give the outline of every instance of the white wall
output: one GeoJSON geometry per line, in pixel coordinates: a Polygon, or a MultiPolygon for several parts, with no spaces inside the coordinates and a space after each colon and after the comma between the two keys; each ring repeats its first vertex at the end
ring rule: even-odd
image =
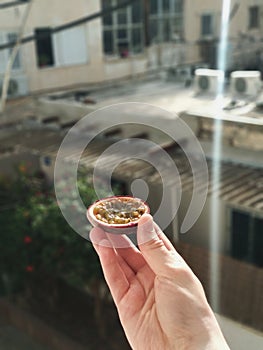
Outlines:
{"type": "Polygon", "coordinates": [[[222,330],[231,350],[258,350],[263,349],[263,334],[243,325],[233,321],[227,318],[220,315],[216,315],[217,318],[222,330]]]}

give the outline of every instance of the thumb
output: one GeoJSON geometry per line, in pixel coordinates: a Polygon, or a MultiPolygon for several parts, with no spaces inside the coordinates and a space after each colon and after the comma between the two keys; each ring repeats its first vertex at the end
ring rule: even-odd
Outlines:
{"type": "Polygon", "coordinates": [[[174,275],[174,269],[180,267],[185,264],[181,256],[177,253],[175,249],[168,249],[161,237],[157,234],[156,227],[154,224],[152,216],[148,214],[143,215],[138,224],[137,234],[137,238],[140,250],[148,264],[155,274],[160,276],[171,277],[174,275]]]}

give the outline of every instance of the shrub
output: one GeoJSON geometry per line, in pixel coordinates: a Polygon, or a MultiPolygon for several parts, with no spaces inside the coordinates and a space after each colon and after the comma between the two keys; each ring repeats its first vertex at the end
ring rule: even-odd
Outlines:
{"type": "MultiPolygon", "coordinates": [[[[55,277],[61,277],[71,284],[82,288],[90,281],[101,278],[101,271],[97,257],[90,242],[78,235],[66,222],[57,204],[53,189],[46,188],[42,174],[31,174],[24,165],[19,165],[16,180],[0,179],[0,206],[1,240],[2,250],[0,259],[1,293],[14,293],[23,289],[30,278],[43,273],[47,273],[55,277]]],[[[91,177],[81,172],[78,179],[79,191],[87,206],[97,199],[91,183],[91,177]]]]}

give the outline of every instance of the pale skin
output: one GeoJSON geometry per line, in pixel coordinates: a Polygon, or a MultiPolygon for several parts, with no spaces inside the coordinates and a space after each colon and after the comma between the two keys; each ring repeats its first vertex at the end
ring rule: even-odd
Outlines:
{"type": "Polygon", "coordinates": [[[107,234],[99,228],[92,229],[90,237],[99,256],[105,278],[117,308],[122,326],[132,349],[139,350],[225,350],[229,348],[222,334],[215,317],[208,303],[201,283],[161,230],[153,221],[151,216],[147,214],[141,218],[138,226],[137,235],[139,249],[132,244],[128,244],[127,237],[107,234]],[[113,248],[121,245],[127,248],[113,248]]]}

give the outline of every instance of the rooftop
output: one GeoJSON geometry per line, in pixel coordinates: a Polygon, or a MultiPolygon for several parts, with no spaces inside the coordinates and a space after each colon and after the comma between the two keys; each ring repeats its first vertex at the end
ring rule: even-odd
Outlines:
{"type": "MultiPolygon", "coordinates": [[[[76,88],[69,91],[59,91],[20,99],[16,101],[10,100],[5,113],[1,118],[0,125],[16,123],[27,119],[42,121],[54,114],[55,109],[60,114],[55,115],[61,123],[71,120],[75,121],[85,115],[99,108],[122,102],[139,102],[152,104],[165,109],[174,114],[186,113],[190,115],[210,118],[214,118],[219,107],[219,103],[213,94],[196,94],[193,85],[187,87],[182,83],[177,83],[160,77],[148,79],[139,79],[114,83],[110,82],[103,85],[82,87],[76,88]],[[68,115],[65,108],[56,109],[54,107],[62,104],[75,107],[75,114],[68,115]],[[54,109],[50,108],[53,104],[54,109]]],[[[220,102],[220,107],[224,109],[220,111],[220,118],[227,121],[263,126],[263,93],[255,98],[242,99],[233,101],[227,85],[224,98],[220,102]]]]}
{"type": "MultiPolygon", "coordinates": [[[[263,213],[263,168],[225,161],[221,167],[221,178],[218,184],[213,185],[210,177],[208,188],[211,196],[213,187],[214,195],[218,196],[228,203],[232,205],[263,213]]],[[[58,150],[65,133],[49,130],[37,130],[25,131],[21,130],[15,132],[2,140],[6,148],[10,150],[15,146],[14,152],[21,150],[37,154],[41,156],[50,156],[54,161],[58,150]]],[[[102,173],[106,173],[112,170],[112,164],[118,164],[114,172],[114,179],[121,181],[127,181],[138,177],[150,183],[161,184],[161,179],[157,171],[151,165],[140,159],[130,159],[120,163],[118,153],[114,153],[104,161],[101,170],[102,173]]],[[[192,193],[192,173],[190,165],[185,156],[175,143],[165,149],[174,161],[179,172],[183,189],[192,193]]],[[[83,166],[88,170],[93,170],[97,160],[106,149],[117,140],[97,138],[91,143],[83,153],[79,164],[83,166]]],[[[66,158],[73,162],[76,156],[73,149],[69,149],[66,158]]],[[[210,176],[212,169],[212,163],[211,159],[207,159],[208,170],[210,176]]],[[[203,191],[203,184],[200,182],[200,186],[197,190],[203,191]]],[[[122,149],[122,156],[126,150],[122,149]]],[[[174,180],[174,173],[172,175],[174,180]]]]}

